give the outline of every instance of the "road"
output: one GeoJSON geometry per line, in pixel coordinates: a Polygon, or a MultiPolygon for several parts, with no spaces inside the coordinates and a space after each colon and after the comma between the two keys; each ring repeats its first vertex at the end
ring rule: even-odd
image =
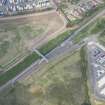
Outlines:
{"type": "MultiPolygon", "coordinates": [[[[46,55],[47,59],[50,60],[54,60],[56,57],[61,56],[66,53],[71,53],[76,50],[80,48],[84,45],[84,43],[81,45],[78,44],[74,45],[72,43],[72,39],[78,35],[78,33],[88,26],[90,24],[95,21],[95,20],[101,16],[105,13],[105,10],[102,11],[102,12],[97,15],[84,25],[78,29],[66,40],[59,46],[54,49],[49,53],[46,55]]],[[[29,67],[20,74],[11,80],[7,83],[1,87],[0,86],[0,91],[2,91],[2,89],[6,88],[6,87],[12,83],[12,84],[16,82],[18,80],[24,77],[25,75],[26,77],[28,73],[28,75],[31,74],[33,72],[38,71],[41,65],[45,64],[45,62],[38,63],[41,61],[37,60],[39,61],[36,61],[29,67]]]]}
{"type": "MultiPolygon", "coordinates": [[[[0,87],[0,91],[1,91],[10,85],[14,85],[15,82],[19,80],[21,80],[29,75],[30,75],[34,72],[38,72],[43,65],[47,64],[47,62],[42,60],[43,59],[38,59],[40,60],[35,61],[31,66],[26,69],[20,74],[16,76],[16,77],[9,81],[4,85],[0,87]],[[43,62],[40,62],[41,61],[43,62]]],[[[50,61],[55,60],[57,56],[58,57],[59,57],[65,54],[72,53],[76,51],[76,50],[81,48],[84,44],[84,43],[80,45],[79,44],[73,45],[72,46],[67,44],[68,45],[61,47],[63,46],[59,46],[46,55],[46,58],[50,61]]]]}
{"type": "MultiPolygon", "coordinates": [[[[78,50],[83,46],[84,46],[85,43],[83,43],[79,45],[77,44],[76,44],[71,47],[67,45],[66,48],[58,46],[58,47],[46,55],[47,60],[49,61],[53,61],[58,57],[62,56],[63,55],[67,55],[65,54],[76,52],[74,51],[78,50]],[[62,50],[65,49],[65,51],[61,52],[60,51],[62,50]]],[[[25,73],[25,76],[29,76],[28,75],[33,73],[34,72],[38,71],[40,68],[41,67],[44,65],[44,66],[49,62],[46,62],[46,60],[41,59],[36,61],[31,65],[31,66],[24,71],[23,72],[23,73],[14,78],[15,79],[11,81],[15,82],[17,82],[15,81],[22,79],[20,78],[24,78],[24,76],[23,76],[25,73]]]]}

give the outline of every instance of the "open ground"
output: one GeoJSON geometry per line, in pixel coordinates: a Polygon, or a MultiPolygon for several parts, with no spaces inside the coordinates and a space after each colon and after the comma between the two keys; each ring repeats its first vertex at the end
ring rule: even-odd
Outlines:
{"type": "Polygon", "coordinates": [[[29,51],[33,46],[36,47],[40,46],[47,42],[53,38],[55,38],[61,31],[65,30],[65,25],[63,20],[62,17],[59,16],[57,12],[53,11],[50,12],[37,15],[34,15],[24,16],[20,18],[15,17],[14,16],[12,20],[10,19],[6,19],[2,20],[1,18],[0,23],[0,57],[1,57],[0,61],[0,65],[4,68],[7,66],[8,69],[8,64],[11,64],[8,62],[17,62],[19,59],[20,58],[27,56],[30,52],[29,51]]]}
{"type": "Polygon", "coordinates": [[[41,70],[37,73],[33,73],[32,75],[21,81],[19,81],[13,89],[2,96],[1,96],[0,100],[1,103],[4,102],[3,104],[5,105],[8,101],[8,105],[10,104],[11,105],[12,102],[16,102],[13,104],[18,105],[16,104],[29,105],[27,104],[34,105],[46,104],[49,105],[57,105],[61,103],[61,104],[66,105],[71,105],[69,104],[76,105],[82,105],[80,104],[84,103],[85,97],[85,92],[84,85],[82,80],[82,76],[80,64],[80,53],[78,52],[76,52],[72,55],[70,54],[62,57],[54,61],[51,61],[47,66],[40,68],[44,70],[41,70]],[[7,99],[4,101],[2,100],[7,99]]]}

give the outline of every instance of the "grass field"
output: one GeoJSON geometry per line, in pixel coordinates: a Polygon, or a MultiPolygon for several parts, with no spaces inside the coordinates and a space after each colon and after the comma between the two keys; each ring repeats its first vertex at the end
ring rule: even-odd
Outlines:
{"type": "MultiPolygon", "coordinates": [[[[40,58],[37,54],[33,52],[34,53],[29,53],[29,55],[28,55],[16,65],[11,68],[5,73],[4,72],[1,76],[0,74],[0,86],[4,85],[4,84],[15,77],[15,76],[19,74],[28,67],[34,62],[38,59],[40,58]]],[[[68,37],[69,37],[69,31],[67,31],[61,34],[61,35],[54,39],[50,41],[39,49],[41,53],[45,55],[46,54],[52,50],[60,44],[68,37]]],[[[15,61],[14,60],[8,65],[12,65],[15,61]]]]}
{"type": "Polygon", "coordinates": [[[52,50],[59,45],[65,40],[69,37],[70,37],[70,33],[73,31],[66,31],[64,32],[57,37],[49,41],[47,41],[49,42],[39,48],[39,50],[43,55],[44,53],[44,55],[48,53],[52,50]]]}
{"type": "MultiPolygon", "coordinates": [[[[0,59],[0,65],[3,66],[4,69],[7,68],[6,65],[9,67],[8,63],[9,64],[13,61],[15,60],[15,62],[17,61],[18,57],[23,56],[28,54],[28,50],[29,50],[34,46],[36,47],[39,43],[43,45],[43,40],[47,39],[46,42],[50,40],[53,38],[52,34],[60,29],[64,25],[62,20],[56,12],[52,12],[48,14],[37,15],[33,15],[29,17],[25,17],[19,18],[14,19],[14,16],[12,20],[4,20],[0,21],[0,59]],[[51,21],[48,20],[51,19],[51,21]],[[54,27],[55,26],[57,27],[54,27]]],[[[59,36],[59,33],[58,34],[59,36]]]]}
{"type": "Polygon", "coordinates": [[[4,85],[5,83],[12,79],[17,75],[19,74],[28,67],[40,57],[35,53],[33,53],[28,56],[21,62],[6,72],[0,75],[0,86],[4,85]]]}
{"type": "MultiPolygon", "coordinates": [[[[1,82],[0,83],[1,85],[5,83],[9,80],[11,79],[21,72],[26,68],[32,64],[32,61],[33,63],[36,59],[37,58],[38,58],[36,54],[35,53],[36,58],[32,60],[29,60],[28,63],[25,59],[17,65],[11,69],[9,70],[11,71],[9,71],[2,76],[0,76],[0,80],[1,82]],[[20,66],[20,65],[25,63],[25,62],[27,63],[23,66],[20,66]]],[[[42,46],[39,50],[41,53],[45,55],[46,54],[49,52],[62,42],[67,38],[70,36],[70,31],[67,31],[63,33],[54,39],[50,41],[46,44],[42,46]]],[[[76,38],[78,39],[75,39],[76,41],[77,42],[81,40],[85,37],[90,35],[92,34],[87,34],[88,32],[92,33],[90,32],[94,32],[92,31],[91,30],[94,30],[92,29],[98,28],[96,27],[100,25],[96,25],[98,24],[96,22],[95,25],[94,23],[92,27],[93,27],[90,31],[90,26],[89,28],[89,26],[84,29],[84,30],[80,32],[80,33],[76,38]],[[89,31],[85,31],[88,30],[89,30],[89,31]]],[[[28,57],[25,58],[28,59],[28,57]]],[[[34,55],[29,55],[32,56],[34,55]]],[[[99,21],[100,23],[100,20],[99,21]]],[[[14,63],[14,60],[13,61],[14,63]]]]}
{"type": "Polygon", "coordinates": [[[26,23],[22,25],[21,23],[21,25],[17,25],[12,23],[7,23],[9,24],[1,25],[0,23],[0,59],[1,57],[0,62],[0,64],[3,65],[7,62],[8,62],[12,59],[17,55],[19,55],[23,54],[23,57],[25,53],[27,53],[29,46],[27,45],[31,42],[31,40],[39,35],[43,34],[45,29],[46,27],[47,29],[47,24],[33,24],[29,23],[29,24],[27,23],[26,25],[26,23]],[[27,43],[28,41],[29,43],[27,43]]]}
{"type": "Polygon", "coordinates": [[[82,76],[80,65],[80,54],[81,53],[77,52],[72,55],[73,56],[69,55],[63,56],[63,57],[58,59],[53,62],[52,62],[44,67],[42,67],[42,72],[41,70],[38,74],[34,73],[30,76],[28,77],[24,80],[17,83],[15,87],[8,92],[3,92],[3,95],[0,96],[0,99],[1,105],[23,105],[62,105],[82,105],[80,104],[84,103],[85,97],[85,91],[82,79],[81,80],[82,76]]]}

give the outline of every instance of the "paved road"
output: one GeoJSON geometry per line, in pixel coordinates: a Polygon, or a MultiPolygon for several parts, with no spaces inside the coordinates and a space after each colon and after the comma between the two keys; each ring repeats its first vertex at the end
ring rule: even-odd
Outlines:
{"type": "MultiPolygon", "coordinates": [[[[33,74],[31,73],[36,72],[40,70],[40,66],[41,68],[43,64],[44,65],[48,63],[44,61],[40,62],[42,60],[38,60],[34,62],[31,66],[26,69],[20,74],[11,80],[9,81],[4,85],[0,87],[0,91],[1,91],[5,88],[12,84],[13,85],[16,81],[21,80],[27,76],[33,74]]],[[[76,50],[82,47],[84,44],[78,45],[79,44],[73,45],[71,46],[67,44],[68,45],[61,47],[63,46],[59,46],[46,55],[47,58],[50,62],[50,60],[54,60],[55,58],[63,55],[67,53],[68,55],[68,53],[72,53],[76,50]]]]}
{"type": "Polygon", "coordinates": [[[61,56],[65,54],[71,53],[76,50],[77,50],[83,46],[84,44],[85,43],[78,45],[80,44],[74,44],[76,45],[72,44],[68,43],[70,44],[66,44],[62,46],[63,45],[61,45],[57,47],[49,53],[46,55],[46,58],[49,60],[53,60],[57,57],[61,56]]]}
{"type": "MultiPolygon", "coordinates": [[[[59,46],[55,49],[53,50],[45,56],[48,60],[49,61],[54,61],[56,58],[66,54],[76,52],[74,51],[78,50],[83,46],[84,46],[85,43],[83,43],[79,45],[77,44],[76,44],[71,47],[67,46],[69,45],[63,47],[59,46]],[[65,51],[62,50],[65,49],[65,51]]],[[[43,66],[41,65],[44,65],[48,63],[47,61],[46,63],[46,60],[41,59],[36,61],[31,65],[31,66],[24,71],[22,71],[24,72],[13,79],[15,80],[11,80],[15,82],[20,79],[25,78],[23,77],[30,75],[28,74],[32,74],[32,73],[37,71],[41,69],[39,68],[43,66]]]]}

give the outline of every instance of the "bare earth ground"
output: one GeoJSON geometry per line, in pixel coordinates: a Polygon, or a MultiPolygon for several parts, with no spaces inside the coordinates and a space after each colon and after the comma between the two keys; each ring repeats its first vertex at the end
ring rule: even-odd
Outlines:
{"type": "Polygon", "coordinates": [[[27,16],[21,16],[21,18],[19,17],[13,17],[12,20],[8,18],[6,19],[0,19],[0,53],[1,56],[0,63],[2,65],[8,62],[16,56],[19,55],[23,54],[24,56],[24,52],[28,52],[26,51],[32,48],[32,46],[37,47],[40,45],[43,45],[45,43],[58,35],[59,35],[59,33],[65,30],[65,25],[62,18],[60,17],[56,11],[50,11],[52,12],[41,13],[37,15],[35,14],[27,16]],[[6,51],[3,50],[7,49],[6,50],[6,51]]]}

